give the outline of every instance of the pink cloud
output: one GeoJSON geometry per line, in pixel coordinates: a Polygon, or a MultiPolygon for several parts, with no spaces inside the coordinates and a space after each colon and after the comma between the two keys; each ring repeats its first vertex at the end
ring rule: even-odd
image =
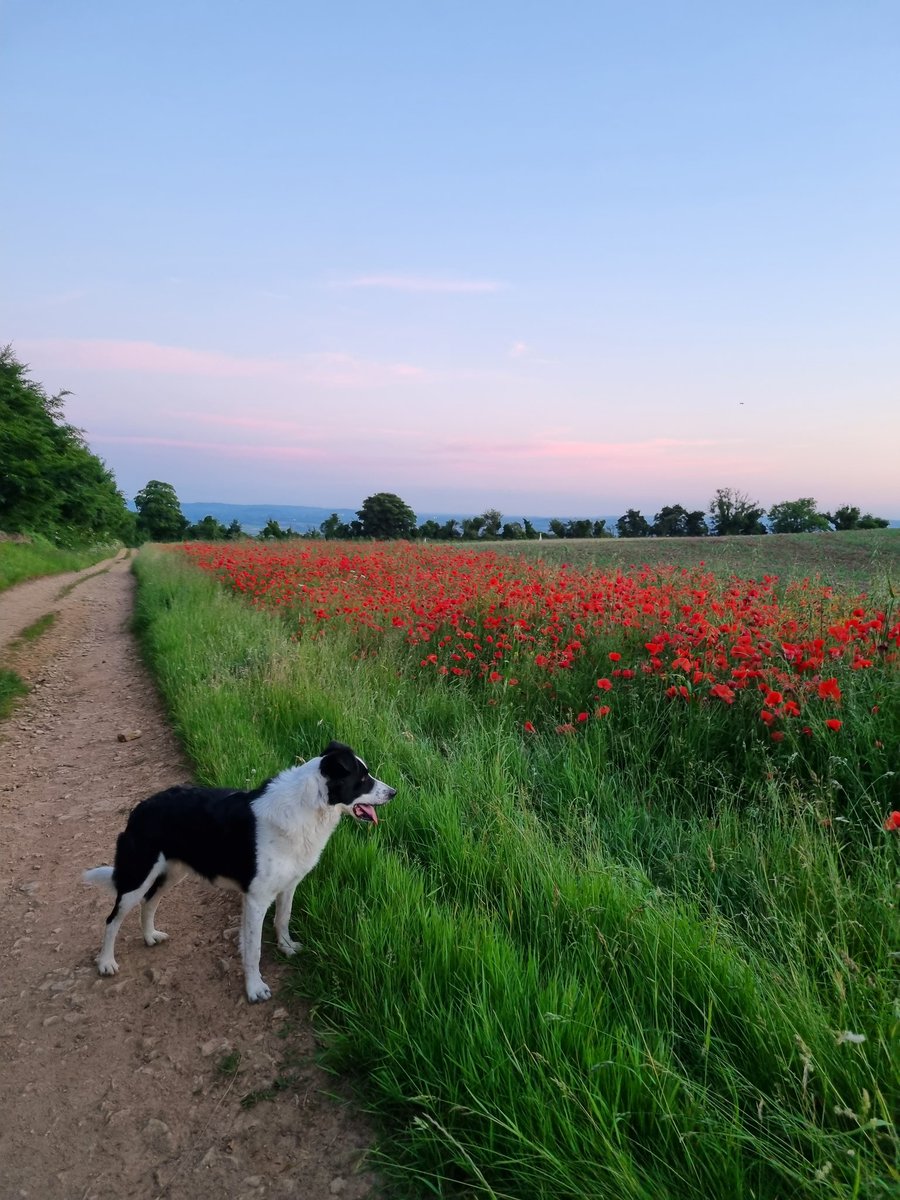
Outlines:
{"type": "Polygon", "coordinates": [[[97,445],[112,444],[158,446],[170,448],[194,450],[203,453],[214,453],[220,457],[272,460],[325,460],[329,455],[319,447],[247,445],[243,443],[222,443],[150,436],[97,434],[90,437],[90,442],[97,445]]]}
{"type": "Polygon", "coordinates": [[[265,378],[351,389],[383,386],[399,380],[422,379],[428,375],[423,369],[407,363],[384,363],[344,353],[312,353],[291,359],[247,357],[139,341],[44,339],[17,343],[26,358],[38,358],[42,367],[63,368],[219,378],[265,378]]]}

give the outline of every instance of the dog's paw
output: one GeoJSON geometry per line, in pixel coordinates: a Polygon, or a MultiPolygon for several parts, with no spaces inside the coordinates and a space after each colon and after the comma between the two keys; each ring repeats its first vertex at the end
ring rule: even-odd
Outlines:
{"type": "Polygon", "coordinates": [[[149,934],[145,935],[144,941],[147,946],[151,946],[159,944],[168,939],[169,935],[165,932],[153,929],[149,934]]]}
{"type": "Polygon", "coordinates": [[[118,973],[119,966],[116,960],[112,958],[106,959],[99,958],[96,960],[98,969],[101,976],[112,976],[118,973]]]}
{"type": "Polygon", "coordinates": [[[250,1003],[264,1002],[270,1000],[272,994],[270,989],[261,978],[253,984],[248,983],[246,989],[247,998],[250,1003]]]}
{"type": "Polygon", "coordinates": [[[293,956],[302,948],[302,944],[287,937],[280,937],[278,940],[278,947],[286,956],[293,956]]]}

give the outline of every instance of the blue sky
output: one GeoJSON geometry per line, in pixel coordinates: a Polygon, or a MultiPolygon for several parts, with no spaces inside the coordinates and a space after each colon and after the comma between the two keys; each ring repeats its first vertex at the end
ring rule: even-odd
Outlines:
{"type": "Polygon", "coordinates": [[[891,3],[413,3],[41,2],[6,1],[1,66],[6,170],[16,169],[0,200],[4,263],[0,334],[51,390],[70,388],[67,411],[131,497],[151,477],[173,482],[181,499],[356,506],[372,491],[396,491],[416,509],[594,515],[678,503],[703,508],[717,486],[738,487],[765,504],[811,494],[826,508],[848,501],[900,518],[900,395],[900,7],[891,3]]]}

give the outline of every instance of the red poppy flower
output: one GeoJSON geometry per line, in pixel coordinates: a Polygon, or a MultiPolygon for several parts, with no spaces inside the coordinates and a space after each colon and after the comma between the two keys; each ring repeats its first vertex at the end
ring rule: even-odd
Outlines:
{"type": "Polygon", "coordinates": [[[735,700],[735,692],[731,688],[724,684],[716,684],[710,690],[710,695],[723,701],[728,704],[733,704],[735,700]]]}
{"type": "Polygon", "coordinates": [[[524,723],[524,730],[527,732],[532,733],[536,732],[535,727],[531,721],[526,720],[524,723]]]}
{"type": "Polygon", "coordinates": [[[839,730],[842,726],[842,722],[838,719],[832,718],[825,721],[826,727],[833,731],[839,730]]]}
{"type": "Polygon", "coordinates": [[[577,716],[577,722],[586,722],[589,718],[589,714],[586,712],[580,712],[577,716]]]}
{"type": "Polygon", "coordinates": [[[596,712],[596,716],[599,718],[605,717],[611,710],[610,706],[605,705],[597,708],[596,712]]]}
{"type": "Polygon", "coordinates": [[[783,741],[785,734],[781,731],[776,730],[771,732],[770,736],[772,741],[778,742],[783,741]]]}
{"type": "Polygon", "coordinates": [[[608,657],[611,662],[616,662],[620,661],[622,656],[621,653],[613,651],[609,653],[608,657]]]}
{"type": "Polygon", "coordinates": [[[597,680],[596,686],[601,690],[608,691],[612,689],[613,685],[611,681],[607,678],[602,678],[597,680]]]}
{"type": "Polygon", "coordinates": [[[893,810],[885,820],[883,826],[886,831],[900,831],[900,811],[893,810]]]}
{"type": "Polygon", "coordinates": [[[829,679],[820,681],[818,688],[818,697],[821,699],[828,699],[840,702],[842,693],[835,677],[829,679]]]}

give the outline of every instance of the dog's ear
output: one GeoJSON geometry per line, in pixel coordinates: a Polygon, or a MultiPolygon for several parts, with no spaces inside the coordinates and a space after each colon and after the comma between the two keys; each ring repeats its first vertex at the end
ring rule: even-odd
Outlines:
{"type": "Polygon", "coordinates": [[[357,757],[348,745],[335,741],[331,741],[322,754],[321,768],[322,772],[326,777],[334,779],[347,776],[357,768],[357,757]]]}

